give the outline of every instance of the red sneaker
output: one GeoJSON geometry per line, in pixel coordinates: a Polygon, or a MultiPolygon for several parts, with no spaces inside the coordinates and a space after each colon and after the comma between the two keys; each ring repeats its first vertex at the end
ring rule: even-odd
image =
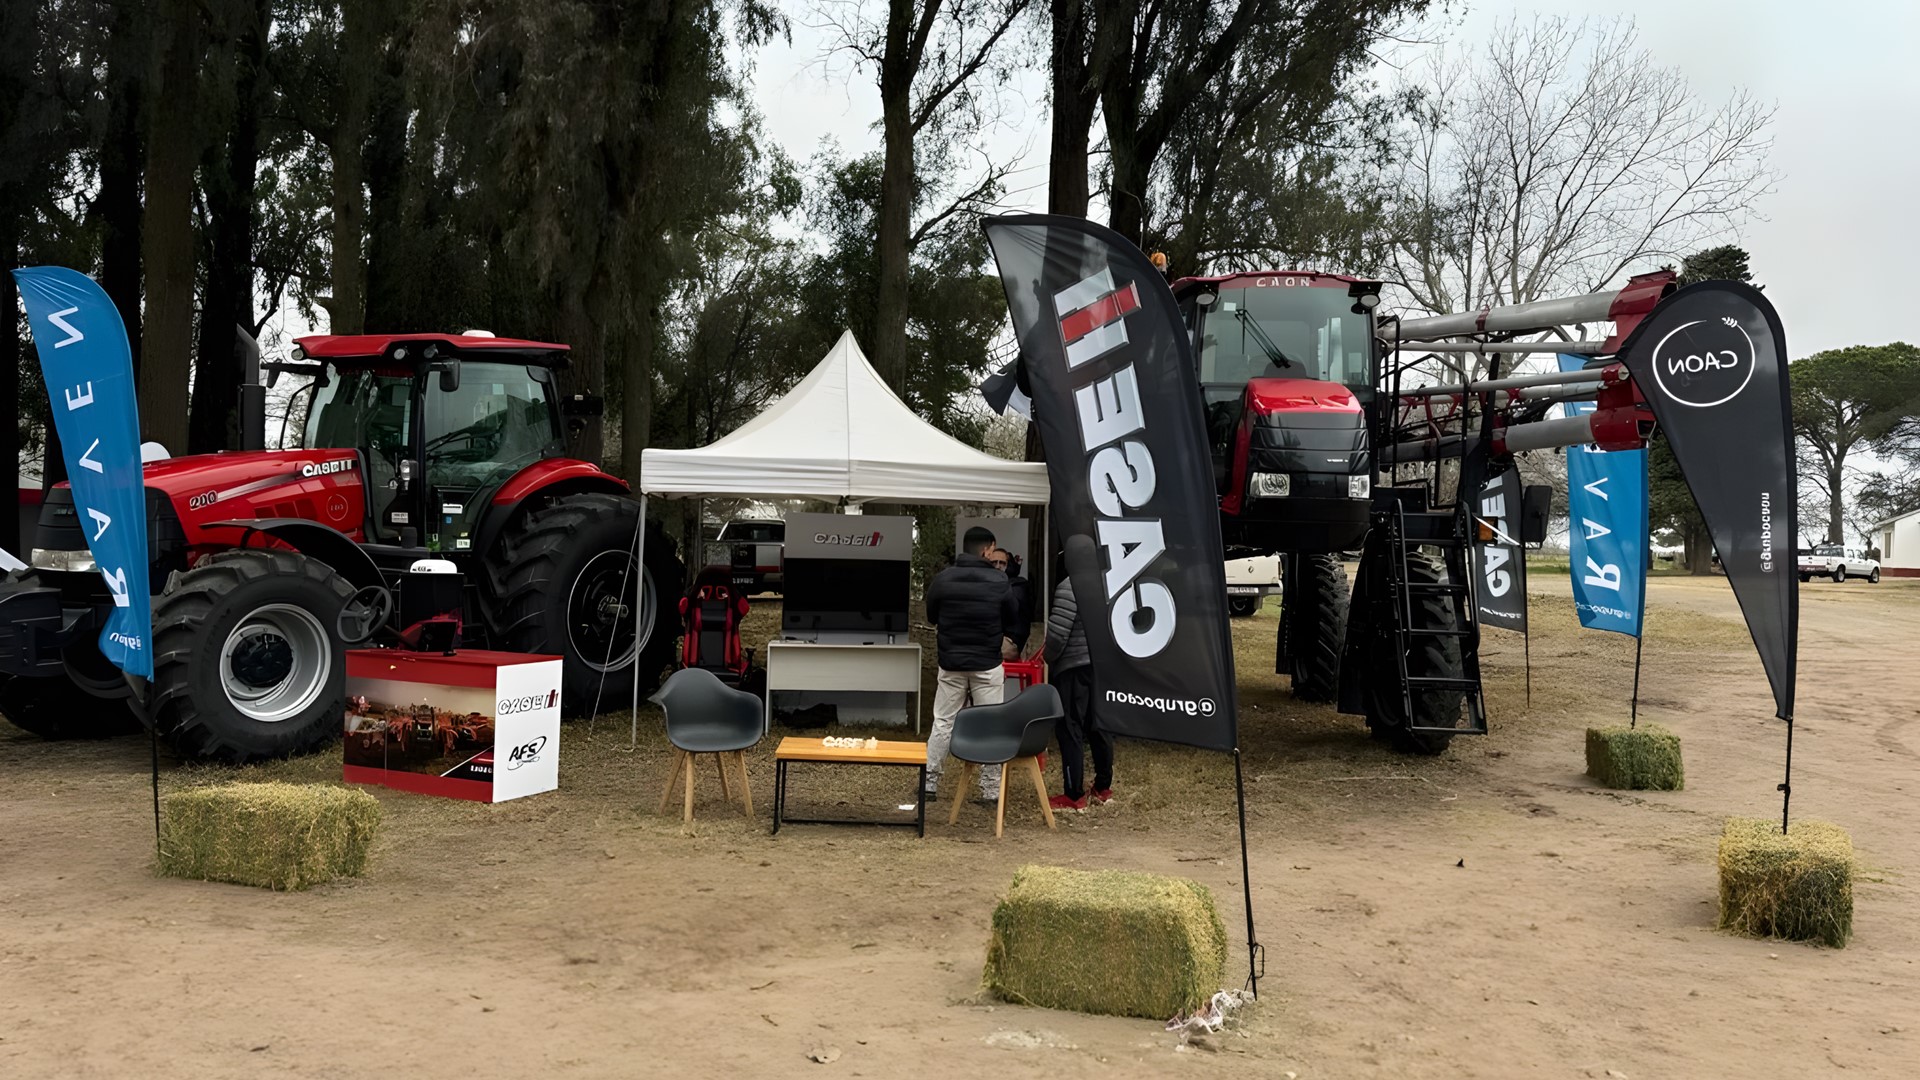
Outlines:
{"type": "Polygon", "coordinates": [[[1088,804],[1088,799],[1084,796],[1076,800],[1064,794],[1052,796],[1049,800],[1049,805],[1051,809],[1059,811],[1069,810],[1082,811],[1086,809],[1088,804]]]}
{"type": "Polygon", "coordinates": [[[1095,790],[1091,794],[1091,799],[1095,802],[1102,804],[1109,802],[1114,796],[1112,788],[1095,790]]]}

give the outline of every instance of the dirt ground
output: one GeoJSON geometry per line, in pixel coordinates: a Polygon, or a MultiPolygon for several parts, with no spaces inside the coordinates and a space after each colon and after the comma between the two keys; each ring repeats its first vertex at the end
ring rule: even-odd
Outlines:
{"type": "MultiPolygon", "coordinates": [[[[977,807],[917,840],[909,831],[797,826],[770,837],[771,743],[753,761],[761,821],[747,824],[706,776],[694,829],[653,812],[666,762],[656,714],[643,711],[633,753],[623,715],[565,729],[561,791],[493,808],[382,791],[389,818],[367,877],[294,895],[152,877],[147,743],[42,744],[0,723],[0,1076],[11,1077],[819,1077],[1234,1076],[1285,1077],[1771,1077],[1920,1075],[1920,906],[1920,581],[1805,588],[1793,811],[1850,828],[1861,857],[1855,941],[1843,951],[1744,939],[1715,932],[1714,840],[1728,814],[1777,815],[1784,734],[1723,580],[1659,578],[1652,583],[1642,710],[1685,738],[1687,790],[1632,794],[1601,791],[1582,775],[1583,727],[1626,717],[1632,641],[1577,630],[1562,580],[1536,580],[1530,712],[1517,636],[1487,632],[1491,734],[1434,759],[1401,758],[1369,741],[1359,720],[1293,703],[1271,674],[1272,614],[1238,621],[1255,912],[1267,957],[1259,1004],[1239,1030],[1188,1047],[1154,1023],[1057,1013],[983,1001],[978,986],[990,909],[1016,867],[1031,861],[1192,875],[1215,889],[1240,962],[1244,925],[1228,757],[1132,743],[1120,747],[1116,802],[1043,829],[1030,802],[1013,802],[1001,842],[977,807]]],[[[887,804],[904,784],[826,771],[798,777],[797,799],[887,804]]],[[[338,775],[335,756],[244,770],[250,776],[321,780],[338,775]]],[[[230,775],[166,762],[162,782],[171,787],[230,775]]]]}

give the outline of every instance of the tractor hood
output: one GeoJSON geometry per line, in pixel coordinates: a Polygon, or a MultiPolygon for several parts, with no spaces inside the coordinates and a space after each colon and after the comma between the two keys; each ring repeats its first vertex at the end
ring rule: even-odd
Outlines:
{"type": "Polygon", "coordinates": [[[1255,378],[1248,381],[1246,403],[1249,412],[1259,415],[1287,412],[1292,413],[1307,412],[1360,414],[1361,406],[1351,390],[1340,384],[1316,380],[1291,378],[1255,378]]]}
{"type": "MultiPolygon", "coordinates": [[[[356,452],[346,449],[317,449],[309,450],[233,451],[166,459],[146,464],[143,477],[147,487],[161,490],[177,502],[212,494],[202,505],[212,507],[246,495],[286,485],[313,487],[329,486],[327,478],[342,478],[346,474],[357,474],[360,467],[356,452]]],[[[254,517],[251,510],[234,516],[254,517]]]]}
{"type": "Polygon", "coordinates": [[[1308,379],[1258,378],[1249,380],[1242,405],[1240,439],[1245,471],[1235,482],[1236,493],[1245,480],[1245,473],[1300,474],[1299,493],[1323,494],[1345,497],[1347,477],[1371,473],[1365,414],[1353,392],[1340,384],[1308,379]]]}

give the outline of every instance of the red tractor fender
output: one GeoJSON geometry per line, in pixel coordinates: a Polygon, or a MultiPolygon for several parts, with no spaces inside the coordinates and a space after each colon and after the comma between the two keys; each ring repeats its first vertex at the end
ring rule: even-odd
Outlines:
{"type": "Polygon", "coordinates": [[[629,483],[589,463],[575,459],[551,458],[532,463],[504,482],[490,498],[487,511],[476,530],[474,553],[484,557],[507,527],[529,511],[554,499],[574,494],[601,493],[622,496],[632,493],[629,483]]]}
{"type": "Polygon", "coordinates": [[[217,533],[234,530],[231,550],[289,548],[303,555],[325,563],[358,589],[374,586],[385,588],[386,582],[378,566],[367,552],[350,536],[323,524],[298,518],[271,518],[208,523],[204,528],[217,533]]]}

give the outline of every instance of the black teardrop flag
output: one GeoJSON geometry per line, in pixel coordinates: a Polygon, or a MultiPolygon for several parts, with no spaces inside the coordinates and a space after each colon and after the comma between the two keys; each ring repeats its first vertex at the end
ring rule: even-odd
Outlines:
{"type": "Polygon", "coordinates": [[[1225,603],[1224,562],[1215,489],[1191,347],[1168,283],[1136,247],[1112,231],[1075,217],[1038,215],[989,218],[983,223],[1004,284],[1050,472],[1053,520],[1063,541],[1095,671],[1098,722],[1114,733],[1227,751],[1235,749],[1237,704],[1225,603]]]}
{"type": "Polygon", "coordinates": [[[1784,336],[1777,314],[1760,292],[1739,282],[1709,281],[1684,288],[1667,297],[1635,330],[1619,353],[1663,431],[1706,522],[1769,679],[1780,718],[1792,717],[1795,684],[1798,608],[1795,547],[1797,505],[1789,385],[1784,336]]]}

